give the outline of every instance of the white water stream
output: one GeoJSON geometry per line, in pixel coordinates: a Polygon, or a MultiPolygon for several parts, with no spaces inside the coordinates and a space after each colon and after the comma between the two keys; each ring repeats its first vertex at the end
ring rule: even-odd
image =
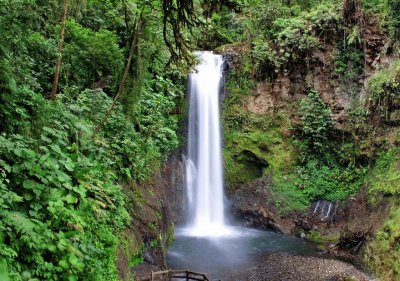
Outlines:
{"type": "Polygon", "coordinates": [[[186,163],[186,181],[189,211],[189,221],[187,229],[187,234],[197,236],[219,236],[228,234],[233,230],[225,223],[224,212],[224,203],[223,180],[221,146],[220,103],[219,99],[222,82],[223,61],[221,55],[216,55],[211,52],[197,52],[200,62],[196,69],[190,76],[190,97],[188,143],[188,157],[186,163]]]}

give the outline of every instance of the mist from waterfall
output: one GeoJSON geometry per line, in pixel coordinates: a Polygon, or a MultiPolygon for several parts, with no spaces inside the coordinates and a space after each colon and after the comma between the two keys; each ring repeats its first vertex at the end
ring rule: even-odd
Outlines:
{"type": "Polygon", "coordinates": [[[223,81],[223,60],[220,55],[216,55],[211,52],[197,52],[200,63],[196,67],[195,71],[190,75],[189,86],[190,101],[189,114],[188,145],[188,156],[186,162],[186,179],[189,220],[187,229],[189,234],[197,236],[219,236],[228,233],[231,229],[225,224],[224,210],[223,173],[222,166],[221,143],[220,108],[220,91],[223,81]]]}

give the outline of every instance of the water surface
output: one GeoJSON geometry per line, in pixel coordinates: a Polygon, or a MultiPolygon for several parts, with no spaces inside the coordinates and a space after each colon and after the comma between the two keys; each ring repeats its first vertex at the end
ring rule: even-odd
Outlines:
{"type": "Polygon", "coordinates": [[[210,280],[233,280],[228,277],[239,271],[243,271],[254,265],[259,264],[261,256],[267,253],[278,252],[283,252],[304,255],[312,255],[317,253],[316,246],[302,239],[269,231],[263,231],[236,227],[232,227],[233,231],[228,235],[208,237],[196,236],[190,235],[190,232],[183,228],[176,230],[176,239],[168,251],[167,257],[168,267],[172,269],[189,269],[196,272],[205,273],[209,276],[210,280]]]}

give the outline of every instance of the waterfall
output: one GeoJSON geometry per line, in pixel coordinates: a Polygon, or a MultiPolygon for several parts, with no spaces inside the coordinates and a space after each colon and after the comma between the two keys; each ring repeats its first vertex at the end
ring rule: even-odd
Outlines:
{"type": "Polygon", "coordinates": [[[222,235],[226,232],[228,228],[225,223],[224,216],[224,204],[223,181],[221,146],[221,134],[219,102],[220,91],[222,84],[222,71],[223,61],[221,55],[216,55],[210,52],[197,52],[200,62],[195,71],[190,75],[189,84],[190,103],[189,110],[188,149],[188,156],[186,162],[186,183],[189,211],[189,218],[188,227],[190,234],[198,236],[211,236],[222,235]]]}

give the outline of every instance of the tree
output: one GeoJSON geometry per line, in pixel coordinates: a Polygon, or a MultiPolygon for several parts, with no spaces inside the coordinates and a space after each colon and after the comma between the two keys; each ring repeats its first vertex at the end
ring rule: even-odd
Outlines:
{"type": "Polygon", "coordinates": [[[51,98],[53,100],[55,100],[58,86],[60,72],[62,60],[62,53],[65,34],[65,27],[67,19],[68,7],[68,0],[64,0],[63,11],[63,15],[61,25],[60,39],[59,39],[57,51],[58,52],[57,57],[56,71],[54,76],[54,80],[52,85],[51,98]]]}
{"type": "Polygon", "coordinates": [[[111,114],[115,106],[117,101],[121,94],[124,90],[125,86],[129,73],[135,49],[136,49],[138,40],[138,35],[141,23],[141,19],[142,15],[140,15],[136,20],[134,31],[132,37],[132,41],[129,54],[123,75],[121,81],[119,85],[118,91],[115,96],[111,105],[107,111],[104,117],[98,125],[95,130],[92,137],[94,138],[96,135],[104,125],[111,114]]]}

